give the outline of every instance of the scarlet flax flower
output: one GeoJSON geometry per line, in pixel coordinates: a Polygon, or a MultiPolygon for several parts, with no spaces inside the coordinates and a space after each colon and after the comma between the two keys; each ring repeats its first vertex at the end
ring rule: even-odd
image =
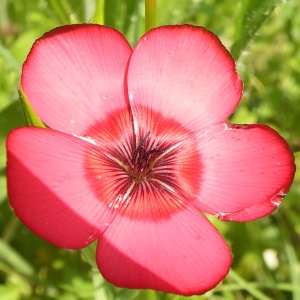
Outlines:
{"type": "Polygon", "coordinates": [[[63,248],[80,249],[98,239],[96,258],[99,269],[107,280],[120,287],[157,290],[184,295],[201,294],[213,288],[227,275],[232,261],[230,249],[219,233],[201,212],[212,214],[222,220],[249,221],[265,216],[275,210],[289,189],[295,173],[294,157],[286,142],[277,132],[264,125],[236,125],[226,122],[240,101],[242,94],[242,83],[235,69],[235,62],[216,36],[202,27],[188,26],[164,26],[152,30],[142,37],[133,50],[123,36],[112,28],[90,24],[64,26],[51,30],[35,42],[23,66],[20,86],[37,114],[50,128],[26,127],[16,129],[9,134],[7,141],[7,165],[8,197],[16,215],[34,232],[51,243],[63,248]]]}

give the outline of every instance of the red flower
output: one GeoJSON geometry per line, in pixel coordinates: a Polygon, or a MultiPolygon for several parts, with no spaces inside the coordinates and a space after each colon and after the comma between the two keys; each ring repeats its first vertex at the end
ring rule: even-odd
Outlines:
{"type": "Polygon", "coordinates": [[[38,115],[51,129],[24,127],[13,131],[7,139],[8,157],[7,175],[9,200],[16,214],[31,230],[57,246],[73,249],[83,248],[98,238],[97,263],[102,274],[107,280],[120,287],[151,289],[187,295],[204,293],[218,284],[227,275],[231,262],[231,254],[228,246],[218,232],[199,210],[214,215],[223,220],[247,221],[262,217],[276,209],[292,183],[295,168],[293,155],[284,139],[269,127],[262,125],[235,125],[225,122],[239,103],[242,93],[242,83],[236,72],[234,60],[215,35],[201,27],[186,26],[166,26],[151,30],[141,39],[133,50],[121,34],[110,28],[91,24],[59,27],[47,33],[35,43],[23,67],[21,86],[38,115]]]}

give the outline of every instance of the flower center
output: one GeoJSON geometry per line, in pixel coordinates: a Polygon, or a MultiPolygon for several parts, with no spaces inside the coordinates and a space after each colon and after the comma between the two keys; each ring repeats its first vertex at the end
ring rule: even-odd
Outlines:
{"type": "Polygon", "coordinates": [[[146,140],[150,133],[150,131],[149,131],[144,138],[142,138],[133,154],[131,162],[131,168],[128,173],[133,179],[136,183],[140,183],[142,180],[147,179],[151,179],[151,171],[155,164],[157,160],[157,155],[158,155],[164,152],[163,151],[157,148],[152,148],[154,149],[147,150],[144,145],[146,140]]]}
{"type": "Polygon", "coordinates": [[[195,200],[200,186],[201,165],[196,142],[192,134],[177,122],[154,111],[149,112],[146,108],[140,107],[138,118],[134,126],[130,114],[126,109],[117,111],[108,116],[107,120],[94,125],[85,137],[93,141],[86,155],[87,159],[86,164],[87,178],[99,201],[106,203],[108,208],[116,210],[131,218],[143,219],[152,218],[165,218],[195,200]]]}

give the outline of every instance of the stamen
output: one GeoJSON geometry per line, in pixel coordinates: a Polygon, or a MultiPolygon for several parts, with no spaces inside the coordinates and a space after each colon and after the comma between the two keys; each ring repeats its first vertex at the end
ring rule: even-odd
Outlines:
{"type": "Polygon", "coordinates": [[[146,147],[144,146],[147,138],[148,138],[150,134],[150,130],[140,141],[137,147],[132,156],[131,163],[131,175],[136,183],[140,183],[144,178],[150,179],[150,173],[154,165],[154,161],[157,161],[155,157],[157,156],[153,157],[154,153],[160,153],[164,152],[157,148],[154,148],[147,151],[146,147]]]}
{"type": "Polygon", "coordinates": [[[136,160],[138,156],[142,147],[144,149],[143,145],[145,142],[150,133],[150,130],[143,139],[142,138],[138,145],[133,155],[132,159],[132,163],[135,164],[138,162],[136,160]]]}

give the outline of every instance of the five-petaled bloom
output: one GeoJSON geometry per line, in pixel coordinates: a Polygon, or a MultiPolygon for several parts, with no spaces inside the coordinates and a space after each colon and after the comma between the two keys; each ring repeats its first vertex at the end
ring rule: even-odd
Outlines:
{"type": "Polygon", "coordinates": [[[107,280],[120,287],[151,289],[186,295],[204,293],[218,284],[228,273],[231,263],[230,249],[221,236],[201,212],[214,215],[222,220],[249,221],[265,216],[277,208],[292,183],[295,168],[293,155],[284,139],[272,129],[263,125],[236,125],[226,122],[238,104],[242,94],[242,83],[236,72],[234,60],[216,36],[202,27],[188,26],[164,26],[152,30],[142,37],[133,50],[123,36],[112,28],[90,24],[61,26],[47,33],[35,42],[23,66],[21,81],[21,87],[37,114],[50,128],[25,127],[14,130],[7,139],[8,159],[7,168],[8,192],[10,203],[18,217],[35,233],[59,247],[79,249],[98,239],[96,258],[99,269],[107,280]]]}

